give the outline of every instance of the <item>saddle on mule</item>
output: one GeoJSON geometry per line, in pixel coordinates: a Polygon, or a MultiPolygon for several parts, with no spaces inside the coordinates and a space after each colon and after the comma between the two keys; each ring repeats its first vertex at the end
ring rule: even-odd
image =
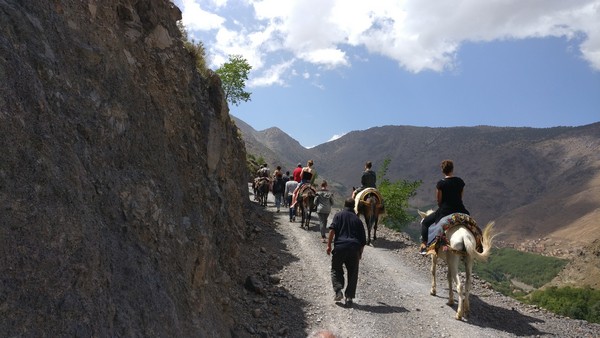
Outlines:
{"type": "Polygon", "coordinates": [[[359,205],[364,205],[362,206],[370,207],[370,197],[374,197],[376,201],[376,205],[377,209],[383,212],[384,210],[383,198],[380,192],[375,188],[367,188],[358,192],[355,197],[355,211],[358,215],[359,205]]]}
{"type": "Polygon", "coordinates": [[[482,240],[483,236],[482,231],[477,225],[477,223],[474,218],[467,214],[461,213],[454,213],[444,217],[437,223],[431,226],[429,230],[429,238],[432,238],[428,244],[426,249],[428,253],[438,252],[441,249],[445,251],[449,250],[449,243],[446,234],[447,230],[459,225],[465,226],[474,236],[476,240],[476,249],[479,253],[483,252],[482,240]]]}

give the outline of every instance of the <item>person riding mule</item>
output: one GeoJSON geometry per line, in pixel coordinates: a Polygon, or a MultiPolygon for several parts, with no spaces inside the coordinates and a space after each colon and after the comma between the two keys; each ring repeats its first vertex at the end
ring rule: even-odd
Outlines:
{"type": "Polygon", "coordinates": [[[366,188],[355,194],[354,201],[355,199],[355,208],[354,210],[357,215],[363,215],[367,229],[367,245],[370,245],[371,239],[371,229],[373,229],[373,240],[376,240],[376,234],[379,218],[383,214],[385,213],[385,209],[381,193],[375,188],[366,188]]]}
{"type": "Polygon", "coordinates": [[[261,206],[266,206],[267,204],[268,194],[269,192],[270,182],[269,178],[263,177],[258,177],[260,178],[255,178],[254,187],[255,200],[258,201],[261,206]]]}
{"type": "Polygon", "coordinates": [[[301,180],[298,186],[295,190],[293,194],[292,204],[291,207],[293,208],[296,206],[297,198],[299,192],[302,187],[307,183],[309,183],[309,186],[312,186],[316,177],[316,173],[313,167],[314,163],[313,160],[308,160],[306,167],[302,168],[301,175],[301,180]]]}
{"type": "Polygon", "coordinates": [[[368,160],[365,164],[365,168],[361,176],[361,186],[357,188],[353,188],[352,197],[355,201],[355,211],[360,217],[361,213],[365,219],[365,223],[367,227],[367,245],[371,245],[371,229],[374,229],[373,236],[373,240],[376,240],[376,233],[379,217],[384,211],[383,198],[380,192],[376,188],[376,175],[372,168],[372,162],[368,160]]]}
{"type": "MultiPolygon", "coordinates": [[[[431,256],[431,271],[432,281],[430,294],[436,296],[436,269],[438,257],[447,263],[448,297],[448,305],[454,305],[454,293],[453,284],[455,284],[458,297],[458,305],[455,319],[459,320],[468,315],[470,310],[469,296],[472,284],[471,278],[474,260],[485,262],[491,253],[494,236],[494,221],[488,222],[483,232],[478,228],[474,219],[465,213],[454,213],[442,219],[438,224],[443,224],[440,228],[442,232],[439,238],[445,240],[445,244],[433,245],[433,249],[426,253],[431,256]],[[460,262],[465,263],[463,268],[465,276],[464,283],[462,282],[458,268],[460,262]],[[479,238],[478,242],[475,237],[479,238]]],[[[418,210],[419,215],[424,219],[429,215],[434,214],[433,209],[425,213],[418,210]]]]}
{"type": "Polygon", "coordinates": [[[352,197],[355,198],[357,193],[367,188],[376,188],[376,176],[375,172],[371,169],[372,167],[372,162],[368,160],[365,164],[365,169],[362,174],[361,177],[361,186],[357,188],[355,188],[353,192],[352,197]]]}
{"type": "Polygon", "coordinates": [[[301,216],[301,227],[305,225],[308,230],[310,223],[312,211],[316,211],[316,206],[314,202],[316,195],[316,189],[309,184],[306,184],[298,189],[297,203],[295,207],[300,208],[301,216]]]}

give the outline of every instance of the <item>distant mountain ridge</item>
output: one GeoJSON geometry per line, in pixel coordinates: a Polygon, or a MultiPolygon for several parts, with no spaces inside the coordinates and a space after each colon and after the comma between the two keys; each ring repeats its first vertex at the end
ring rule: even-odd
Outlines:
{"type": "Polygon", "coordinates": [[[531,128],[519,127],[496,127],[488,126],[437,128],[405,126],[386,126],[351,132],[336,140],[307,149],[277,127],[256,131],[242,121],[234,118],[241,131],[249,153],[263,156],[271,166],[280,165],[289,170],[298,162],[305,163],[308,158],[315,159],[315,168],[322,177],[337,183],[340,190],[350,193],[352,186],[358,185],[365,160],[372,160],[376,172],[385,158],[391,158],[388,174],[389,179],[423,180],[423,184],[410,204],[416,208],[425,209],[434,207],[435,184],[441,177],[439,163],[446,158],[455,160],[455,174],[466,181],[464,201],[473,216],[481,222],[496,220],[497,227],[502,233],[501,240],[517,244],[524,239],[533,240],[548,237],[578,245],[589,244],[600,237],[596,230],[600,213],[600,123],[577,127],[531,128]]]}

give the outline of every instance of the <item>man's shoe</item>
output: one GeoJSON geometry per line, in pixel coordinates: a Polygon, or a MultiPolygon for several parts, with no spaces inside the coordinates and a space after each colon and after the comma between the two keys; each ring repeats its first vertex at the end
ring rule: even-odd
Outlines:
{"type": "Polygon", "coordinates": [[[353,302],[352,298],[346,298],[345,305],[345,307],[352,307],[353,303],[353,302]]]}
{"type": "Polygon", "coordinates": [[[342,291],[337,291],[335,296],[334,301],[341,301],[343,299],[343,295],[342,291]]]}

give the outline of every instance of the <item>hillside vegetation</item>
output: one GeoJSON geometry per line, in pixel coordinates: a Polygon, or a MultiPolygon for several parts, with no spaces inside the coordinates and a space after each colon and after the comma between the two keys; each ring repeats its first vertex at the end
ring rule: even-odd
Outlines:
{"type": "Polygon", "coordinates": [[[476,263],[473,270],[481,277],[491,283],[495,289],[506,295],[512,295],[516,293],[522,294],[524,290],[515,285],[513,281],[517,281],[533,288],[539,288],[548,283],[557,276],[560,271],[568,262],[567,260],[527,253],[507,248],[498,249],[494,248],[487,262],[483,263],[476,263]]]}
{"type": "Polygon", "coordinates": [[[522,299],[526,302],[537,305],[553,312],[559,314],[576,319],[580,319],[595,323],[600,323],[600,290],[594,290],[588,287],[582,288],[563,287],[563,288],[551,287],[544,290],[536,290],[527,298],[522,299]]]}

